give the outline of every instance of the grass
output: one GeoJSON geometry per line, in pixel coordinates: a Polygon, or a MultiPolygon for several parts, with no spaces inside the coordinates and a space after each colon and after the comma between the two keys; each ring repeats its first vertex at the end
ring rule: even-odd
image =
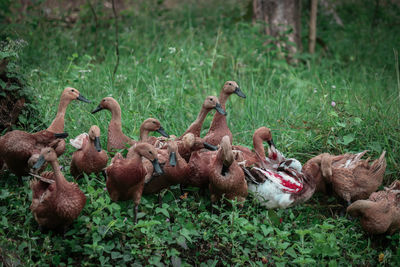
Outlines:
{"type": "MultiPolygon", "coordinates": [[[[343,29],[331,23],[329,16],[319,15],[318,34],[328,45],[329,52],[318,51],[315,56],[300,54],[301,63],[294,68],[278,57],[277,52],[262,44],[266,41],[257,28],[245,19],[241,6],[230,0],[222,9],[200,3],[198,7],[182,5],[177,11],[142,5],[140,13],[128,9],[121,14],[120,41],[120,64],[115,81],[111,79],[115,61],[113,22],[106,20],[100,24],[98,49],[94,52],[94,34],[89,9],[84,5],[79,20],[70,28],[52,25],[37,16],[31,16],[22,24],[8,24],[3,34],[26,40],[28,44],[20,55],[19,64],[32,89],[39,117],[22,120],[26,130],[37,131],[50,124],[56,112],[60,92],[67,86],[76,87],[93,104],[72,103],[67,111],[65,130],[73,137],[89,129],[95,123],[103,133],[102,144],[105,148],[109,112],[90,113],[104,96],[113,96],[121,104],[123,132],[137,139],[141,122],[148,117],[157,117],[168,133],[180,135],[196,117],[206,95],[218,95],[225,80],[236,80],[247,96],[245,100],[232,96],[227,104],[228,124],[234,136],[234,143],[251,146],[253,130],[261,126],[271,127],[278,147],[287,155],[304,161],[322,152],[341,153],[370,149],[369,156],[377,157],[383,150],[387,151],[387,167],[384,186],[399,177],[400,147],[400,91],[395,53],[399,49],[400,33],[398,27],[390,27],[399,17],[395,7],[382,7],[377,26],[368,29],[373,11],[352,3],[342,5],[338,10],[344,21],[343,29]]],[[[211,204],[207,196],[199,196],[196,190],[190,192],[187,199],[177,199],[179,190],[175,188],[165,194],[163,207],[158,207],[155,195],[142,198],[139,224],[133,225],[132,202],[112,203],[104,188],[106,184],[92,175],[77,182],[88,197],[88,201],[82,213],[64,237],[51,234],[41,234],[29,210],[31,195],[28,183],[19,188],[12,174],[7,174],[0,180],[0,255],[5,265],[10,262],[26,265],[127,265],[131,264],[172,265],[260,265],[264,263],[278,265],[374,265],[379,264],[397,265],[400,261],[400,235],[374,237],[366,235],[357,222],[338,215],[338,202],[333,198],[317,196],[306,204],[285,210],[265,211],[250,197],[243,209],[216,207],[219,214],[212,214],[205,208],[211,204]]],[[[69,164],[73,149],[70,145],[60,159],[66,178],[70,180],[69,164]]],[[[207,132],[212,116],[205,120],[203,135],[207,132]]]]}

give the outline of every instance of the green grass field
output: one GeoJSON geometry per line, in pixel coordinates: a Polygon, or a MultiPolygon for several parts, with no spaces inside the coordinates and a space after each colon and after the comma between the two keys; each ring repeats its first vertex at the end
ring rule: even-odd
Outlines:
{"type": "MultiPolygon", "coordinates": [[[[106,148],[106,134],[110,116],[108,112],[90,114],[104,96],[113,96],[121,104],[123,131],[129,136],[138,139],[140,123],[148,117],[158,118],[168,133],[180,135],[196,117],[204,98],[209,95],[218,95],[225,80],[236,80],[248,98],[231,97],[227,105],[228,124],[234,136],[234,143],[251,146],[253,131],[262,125],[271,128],[277,146],[285,155],[298,158],[302,163],[321,152],[339,153],[369,150],[368,156],[376,157],[386,149],[387,167],[383,185],[387,185],[400,177],[400,90],[398,52],[400,48],[399,7],[382,7],[377,26],[370,26],[373,9],[354,4],[343,4],[338,11],[344,22],[344,27],[335,26],[330,17],[322,14],[318,18],[318,35],[329,46],[326,53],[318,45],[316,55],[301,54],[299,66],[290,66],[270,47],[264,45],[265,39],[233,0],[223,7],[185,6],[175,10],[154,9],[150,6],[141,6],[141,12],[123,11],[120,18],[120,63],[114,82],[112,77],[115,61],[113,20],[101,21],[98,30],[98,45],[94,46],[95,34],[90,10],[86,6],[81,10],[79,21],[70,27],[52,24],[36,16],[27,17],[24,22],[7,24],[1,34],[14,39],[22,38],[28,43],[19,55],[18,64],[31,89],[37,116],[21,118],[26,130],[37,131],[47,127],[55,116],[61,91],[68,86],[77,88],[92,104],[72,102],[66,115],[65,131],[73,138],[96,124],[102,130],[102,145],[106,148]]],[[[133,202],[112,203],[105,189],[105,181],[92,176],[77,181],[89,200],[83,211],[65,236],[41,233],[29,209],[31,194],[26,177],[23,187],[19,186],[14,175],[5,173],[0,181],[0,257],[6,267],[10,264],[35,265],[117,266],[130,265],[249,265],[357,265],[400,265],[400,233],[390,236],[369,236],[362,231],[358,221],[340,216],[340,203],[332,197],[315,196],[306,204],[285,210],[266,211],[249,196],[243,209],[219,206],[217,214],[209,213],[209,196],[200,196],[195,189],[189,192],[187,199],[179,200],[179,190],[175,188],[165,194],[163,207],[158,207],[156,195],[142,197],[138,225],[133,223],[133,202]]],[[[69,144],[66,153],[59,159],[66,177],[70,182],[69,165],[73,149],[69,144]]],[[[204,123],[202,135],[206,133],[212,118],[210,114],[204,123]]],[[[302,34],[306,42],[307,28],[302,34]]]]}

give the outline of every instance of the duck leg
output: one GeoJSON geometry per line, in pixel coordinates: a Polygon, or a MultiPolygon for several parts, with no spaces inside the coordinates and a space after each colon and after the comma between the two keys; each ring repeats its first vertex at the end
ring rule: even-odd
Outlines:
{"type": "Polygon", "coordinates": [[[162,199],[161,190],[158,194],[158,203],[160,207],[162,207],[162,203],[163,203],[162,199]]]}
{"type": "Polygon", "coordinates": [[[137,218],[138,208],[138,204],[135,204],[134,209],[134,224],[137,224],[137,218]]]}

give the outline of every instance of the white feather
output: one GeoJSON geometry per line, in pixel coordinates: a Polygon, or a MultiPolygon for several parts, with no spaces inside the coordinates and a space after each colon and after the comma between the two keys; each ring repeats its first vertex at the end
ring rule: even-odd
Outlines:
{"type": "Polygon", "coordinates": [[[70,139],[70,144],[77,149],[81,149],[83,144],[84,139],[90,136],[86,133],[83,133],[79,135],[74,139],[70,139]]]}

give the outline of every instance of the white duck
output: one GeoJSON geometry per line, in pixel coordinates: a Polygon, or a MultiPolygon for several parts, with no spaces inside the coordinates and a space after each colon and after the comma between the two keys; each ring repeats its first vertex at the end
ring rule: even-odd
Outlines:
{"type": "Polygon", "coordinates": [[[278,208],[285,208],[307,201],[313,194],[315,190],[315,182],[307,175],[302,172],[302,164],[297,160],[292,158],[286,159],[283,154],[276,149],[272,139],[270,128],[262,127],[255,131],[253,138],[254,150],[259,160],[255,164],[255,166],[243,167],[248,183],[248,190],[254,193],[255,197],[259,200],[262,205],[269,209],[278,208]],[[257,142],[260,138],[264,141],[267,141],[269,145],[268,152],[268,157],[264,157],[265,151],[262,142],[257,142]]]}

